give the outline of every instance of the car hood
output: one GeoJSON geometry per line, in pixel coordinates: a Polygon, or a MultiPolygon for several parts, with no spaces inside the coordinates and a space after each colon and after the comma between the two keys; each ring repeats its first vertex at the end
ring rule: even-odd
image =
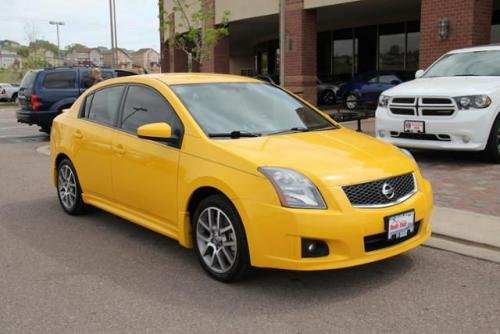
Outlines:
{"type": "Polygon", "coordinates": [[[422,96],[420,95],[433,96],[445,96],[452,97],[465,95],[488,94],[500,88],[500,77],[484,77],[463,76],[459,77],[448,77],[422,78],[403,83],[382,93],[391,96],[411,95],[422,96]]]}
{"type": "Polygon", "coordinates": [[[334,130],[309,132],[266,136],[254,138],[243,138],[232,140],[216,140],[216,144],[228,154],[244,159],[250,163],[247,171],[255,174],[257,167],[267,166],[292,168],[302,173],[315,182],[319,181],[328,187],[358,183],[403,174],[416,169],[414,162],[395,147],[367,135],[361,134],[349,129],[342,128],[334,130]]]}

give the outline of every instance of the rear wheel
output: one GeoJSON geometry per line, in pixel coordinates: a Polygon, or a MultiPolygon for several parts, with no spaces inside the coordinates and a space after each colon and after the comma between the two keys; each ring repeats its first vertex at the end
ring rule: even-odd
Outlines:
{"type": "Polygon", "coordinates": [[[18,94],[16,93],[14,94],[13,94],[11,98],[11,102],[19,103],[18,102],[18,94]]]}
{"type": "Polygon", "coordinates": [[[356,109],[358,105],[358,98],[356,94],[352,92],[349,92],[346,98],[346,105],[347,109],[351,110],[351,111],[356,109]]]}
{"type": "Polygon", "coordinates": [[[77,215],[83,213],[85,208],[81,193],[81,189],[77,175],[74,167],[70,160],[64,158],[59,164],[57,170],[57,190],[60,203],[65,212],[71,215],[77,215]]]}
{"type": "Polygon", "coordinates": [[[494,163],[500,163],[500,115],[498,115],[493,125],[489,136],[487,145],[484,151],[484,153],[489,160],[494,163]]]}
{"type": "Polygon", "coordinates": [[[223,282],[229,282],[239,280],[249,271],[250,267],[248,248],[245,234],[241,220],[236,210],[230,201],[222,195],[212,195],[201,201],[194,213],[192,222],[193,228],[193,243],[195,252],[203,269],[212,277],[223,282]]]}

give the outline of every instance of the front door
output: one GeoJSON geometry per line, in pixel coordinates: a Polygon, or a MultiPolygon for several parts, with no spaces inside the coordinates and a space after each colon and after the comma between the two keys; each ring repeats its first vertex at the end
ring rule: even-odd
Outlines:
{"type": "Polygon", "coordinates": [[[136,134],[139,126],[150,123],[167,122],[172,128],[172,133],[181,138],[183,133],[181,122],[170,105],[162,95],[152,87],[140,85],[130,85],[127,90],[120,121],[119,128],[123,131],[117,131],[112,138],[113,155],[112,160],[112,179],[115,198],[118,203],[153,222],[158,222],[175,234],[177,223],[177,186],[179,151],[179,145],[171,145],[138,138],[136,134]]]}

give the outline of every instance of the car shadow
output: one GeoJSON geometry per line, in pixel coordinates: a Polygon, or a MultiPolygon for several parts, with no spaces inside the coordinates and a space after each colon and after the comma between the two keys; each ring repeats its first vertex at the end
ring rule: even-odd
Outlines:
{"type": "Polygon", "coordinates": [[[90,275],[99,281],[110,281],[128,291],[133,291],[158,302],[199,309],[201,313],[216,312],[228,303],[232,303],[232,311],[244,314],[259,314],[263,311],[246,306],[265,304],[267,309],[272,308],[277,313],[300,307],[311,309],[369,293],[388,285],[408,275],[413,266],[412,256],[405,254],[382,261],[352,268],[315,272],[299,272],[264,269],[256,269],[243,281],[231,284],[223,284],[209,278],[200,267],[192,251],[182,247],[175,241],[97,209],[93,209],[86,215],[74,217],[64,213],[55,197],[45,197],[39,199],[0,206],[0,224],[14,238],[30,247],[43,257],[47,257],[74,275],[90,275]]]}

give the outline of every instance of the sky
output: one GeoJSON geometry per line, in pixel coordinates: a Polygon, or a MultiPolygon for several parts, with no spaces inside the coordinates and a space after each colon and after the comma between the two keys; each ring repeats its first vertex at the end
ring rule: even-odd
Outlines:
{"type": "MultiPolygon", "coordinates": [[[[111,43],[109,19],[109,0],[0,0],[0,40],[7,39],[16,41],[24,45],[28,44],[27,30],[35,30],[40,38],[57,44],[56,26],[48,24],[50,20],[62,21],[66,24],[60,27],[60,42],[61,48],[73,43],[80,43],[90,47],[103,46],[110,48],[111,43]]],[[[158,15],[158,0],[115,0],[117,21],[117,35],[118,47],[135,50],[150,47],[158,51],[160,47],[158,15]]]]}

